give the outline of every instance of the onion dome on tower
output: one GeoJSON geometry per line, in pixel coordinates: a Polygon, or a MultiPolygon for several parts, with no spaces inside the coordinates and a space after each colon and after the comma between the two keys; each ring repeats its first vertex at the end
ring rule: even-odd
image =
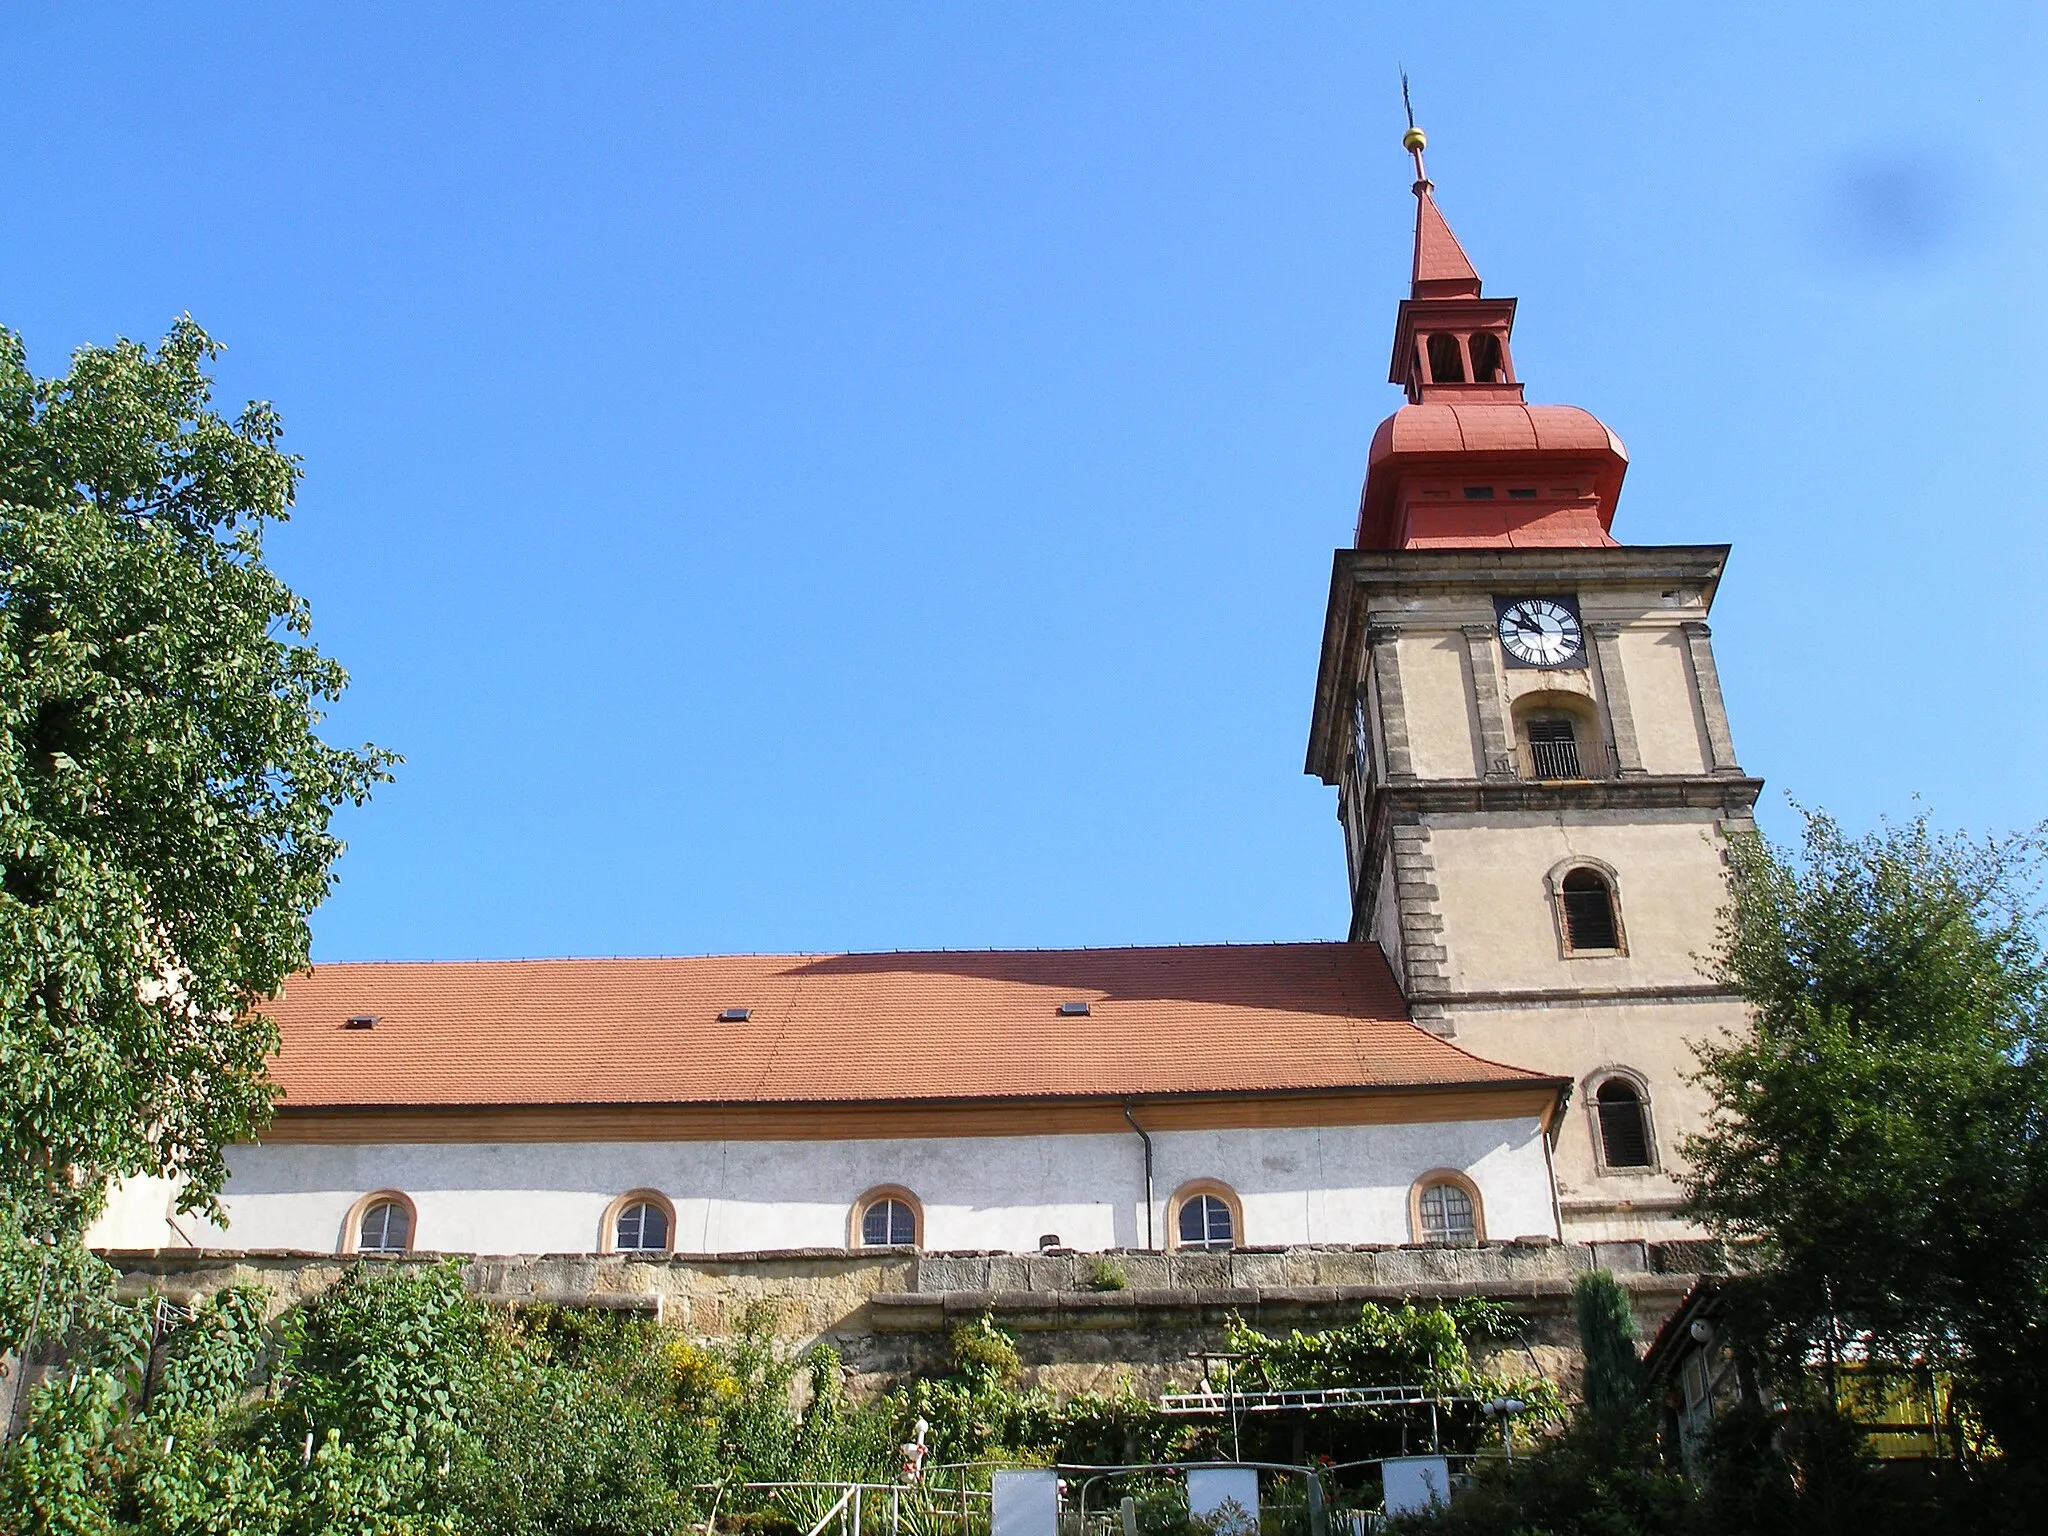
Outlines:
{"type": "Polygon", "coordinates": [[[1357,532],[1357,548],[1609,547],[1617,542],[1608,533],[1628,459],[1620,440],[1592,414],[1578,407],[1525,404],[1509,346],[1517,301],[1484,297],[1479,276],[1435,203],[1423,165],[1424,133],[1412,126],[1402,141],[1415,160],[1417,211],[1411,296],[1399,307],[1390,375],[1410,401],[1380,425],[1372,440],[1357,532]]]}

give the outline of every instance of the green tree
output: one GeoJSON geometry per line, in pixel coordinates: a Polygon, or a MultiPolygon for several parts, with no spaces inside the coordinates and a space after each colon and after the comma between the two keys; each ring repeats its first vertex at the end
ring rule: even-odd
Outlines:
{"type": "Polygon", "coordinates": [[[377,750],[332,748],[316,734],[323,710],[346,686],[343,670],[309,643],[309,610],[263,562],[264,530],[287,516],[301,472],[270,405],[252,402],[230,421],[211,407],[212,341],[187,318],[154,350],[129,342],[78,351],[63,378],[39,379],[29,371],[20,337],[0,329],[0,1063],[0,1245],[35,1278],[0,1292],[45,1291],[66,1266],[50,1255],[93,1217],[109,1179],[143,1174],[182,1178],[185,1209],[209,1208],[226,1175],[222,1149],[265,1123],[273,1094],[264,1073],[276,1034],[255,1007],[309,957],[308,916],[327,893],[339,844],[329,818],[343,802],[361,803],[395,759],[377,750]]]}
{"type": "Polygon", "coordinates": [[[1573,1291],[1584,1362],[1583,1397],[1587,1412],[1598,1415],[1621,1416],[1643,1413],[1646,1404],[1642,1366],[1636,1347],[1638,1330],[1629,1296],[1608,1270],[1596,1270],[1577,1277],[1573,1291]]]}
{"type": "Polygon", "coordinates": [[[1884,1356],[1949,1362],[2011,1462],[2038,1465],[2048,1456],[2048,1087],[2042,1028],[2048,985],[2033,894],[2045,851],[2040,831],[1984,842],[1934,834],[1923,818],[1853,839],[1825,815],[1813,813],[1797,857],[1783,857],[1759,840],[1734,846],[1734,891],[1719,940],[1718,976],[1752,1005],[1754,1033],[1705,1045],[1700,1076],[1718,1106],[1708,1129],[1689,1143],[1691,1213],[1727,1235],[1759,1242],[1768,1272],[1760,1286],[1768,1357],[1795,1371],[1849,1339],[1884,1356]]]}

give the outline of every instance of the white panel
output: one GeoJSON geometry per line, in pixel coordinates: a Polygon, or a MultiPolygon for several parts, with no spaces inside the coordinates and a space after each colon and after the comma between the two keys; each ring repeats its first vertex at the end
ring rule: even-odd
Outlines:
{"type": "Polygon", "coordinates": [[[1257,1474],[1252,1468],[1191,1468],[1186,1477],[1190,1518],[1206,1523],[1218,1536],[1255,1536],[1259,1528],[1259,1508],[1257,1474]]]}
{"type": "Polygon", "coordinates": [[[1388,1516],[1426,1512],[1449,1503],[1449,1476],[1447,1459],[1441,1456],[1389,1458],[1383,1464],[1384,1510],[1388,1516]]]}
{"type": "Polygon", "coordinates": [[[1059,1474],[1050,1470],[997,1470],[992,1477],[992,1536],[1057,1536],[1059,1474]]]}

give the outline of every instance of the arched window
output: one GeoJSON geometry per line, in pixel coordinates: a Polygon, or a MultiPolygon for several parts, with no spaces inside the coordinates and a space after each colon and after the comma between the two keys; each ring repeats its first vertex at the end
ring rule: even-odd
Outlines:
{"type": "Polygon", "coordinates": [[[1497,333],[1481,332],[1472,335],[1469,340],[1474,381],[1481,383],[1505,382],[1501,341],[1497,333]]]}
{"type": "Polygon", "coordinates": [[[1236,1194],[1226,1185],[1210,1179],[1199,1179],[1182,1186],[1170,1200],[1169,1227],[1173,1247],[1180,1250],[1221,1252],[1235,1249],[1242,1240],[1242,1210],[1236,1194]]]}
{"type": "Polygon", "coordinates": [[[677,1229],[675,1210],[671,1202],[658,1190],[642,1188],[628,1191],[615,1199],[606,1207],[598,1233],[599,1252],[625,1254],[665,1254],[673,1252],[677,1229]]]}
{"type": "Polygon", "coordinates": [[[618,1214],[614,1226],[615,1247],[621,1253],[667,1252],[670,1244],[670,1218],[665,1207],[650,1200],[638,1199],[625,1204],[618,1214]]]}
{"type": "Polygon", "coordinates": [[[1457,336],[1447,334],[1433,334],[1428,337],[1427,348],[1431,378],[1434,383],[1464,383],[1465,377],[1462,354],[1457,336]]]}
{"type": "Polygon", "coordinates": [[[1609,1169],[1649,1168],[1654,1165],[1646,1099],[1637,1084],[1624,1077],[1614,1076],[1601,1083],[1594,1095],[1602,1163],[1609,1169]]]}
{"type": "Polygon", "coordinates": [[[1233,1216],[1229,1206],[1219,1195],[1200,1193],[1181,1203],[1178,1221],[1178,1247],[1203,1251],[1228,1251],[1236,1245],[1233,1216]]]}
{"type": "Polygon", "coordinates": [[[1619,953],[1622,949],[1621,931],[1613,887],[1605,875],[1591,868],[1581,867],[1570,870],[1559,883],[1557,897],[1566,952],[1572,953],[1619,953]]]}
{"type": "Polygon", "coordinates": [[[1417,1183],[1413,1215],[1416,1238],[1423,1243],[1458,1244],[1476,1242],[1482,1233],[1476,1188],[1464,1176],[1447,1172],[1424,1175],[1417,1183]]]}
{"type": "Polygon", "coordinates": [[[909,1191],[892,1186],[871,1191],[854,1204],[854,1246],[865,1248],[909,1247],[922,1245],[922,1207],[909,1191]]]}
{"type": "Polygon", "coordinates": [[[379,1196],[371,1199],[362,1209],[355,1231],[355,1252],[369,1254],[402,1254],[410,1251],[413,1231],[413,1214],[409,1202],[395,1196],[379,1196]]]}

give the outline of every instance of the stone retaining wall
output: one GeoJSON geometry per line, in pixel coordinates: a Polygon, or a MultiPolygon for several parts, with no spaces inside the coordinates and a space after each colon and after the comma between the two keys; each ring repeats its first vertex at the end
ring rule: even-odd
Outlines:
{"type": "MultiPolygon", "coordinates": [[[[1633,1294],[1647,1335],[1705,1269],[1725,1268],[1725,1254],[1704,1244],[1563,1244],[1525,1241],[1467,1247],[1305,1247],[1212,1254],[1153,1253],[929,1254],[827,1250],[663,1258],[581,1255],[457,1258],[470,1289],[491,1302],[614,1308],[645,1312],[702,1339],[728,1338],[749,1306],[770,1307],[778,1333],[797,1347],[822,1339],[843,1352],[858,1391],[945,1364],[951,1328],[986,1314],[1016,1333],[1029,1379],[1062,1392],[1107,1387],[1125,1373],[1147,1395],[1193,1375],[1189,1351],[1220,1347],[1232,1316],[1263,1329],[1326,1327],[1355,1317],[1359,1304],[1483,1295],[1515,1303],[1530,1322],[1522,1340],[1495,1352],[1503,1369],[1536,1370],[1568,1383],[1577,1375],[1578,1351],[1569,1298],[1573,1278],[1595,1266],[1612,1269],[1633,1294]]],[[[256,1284],[271,1293],[277,1311],[330,1285],[354,1262],[416,1264],[425,1259],[345,1259],[315,1254],[163,1250],[109,1254],[130,1294],[159,1292],[186,1303],[230,1284],[256,1284]]]]}

